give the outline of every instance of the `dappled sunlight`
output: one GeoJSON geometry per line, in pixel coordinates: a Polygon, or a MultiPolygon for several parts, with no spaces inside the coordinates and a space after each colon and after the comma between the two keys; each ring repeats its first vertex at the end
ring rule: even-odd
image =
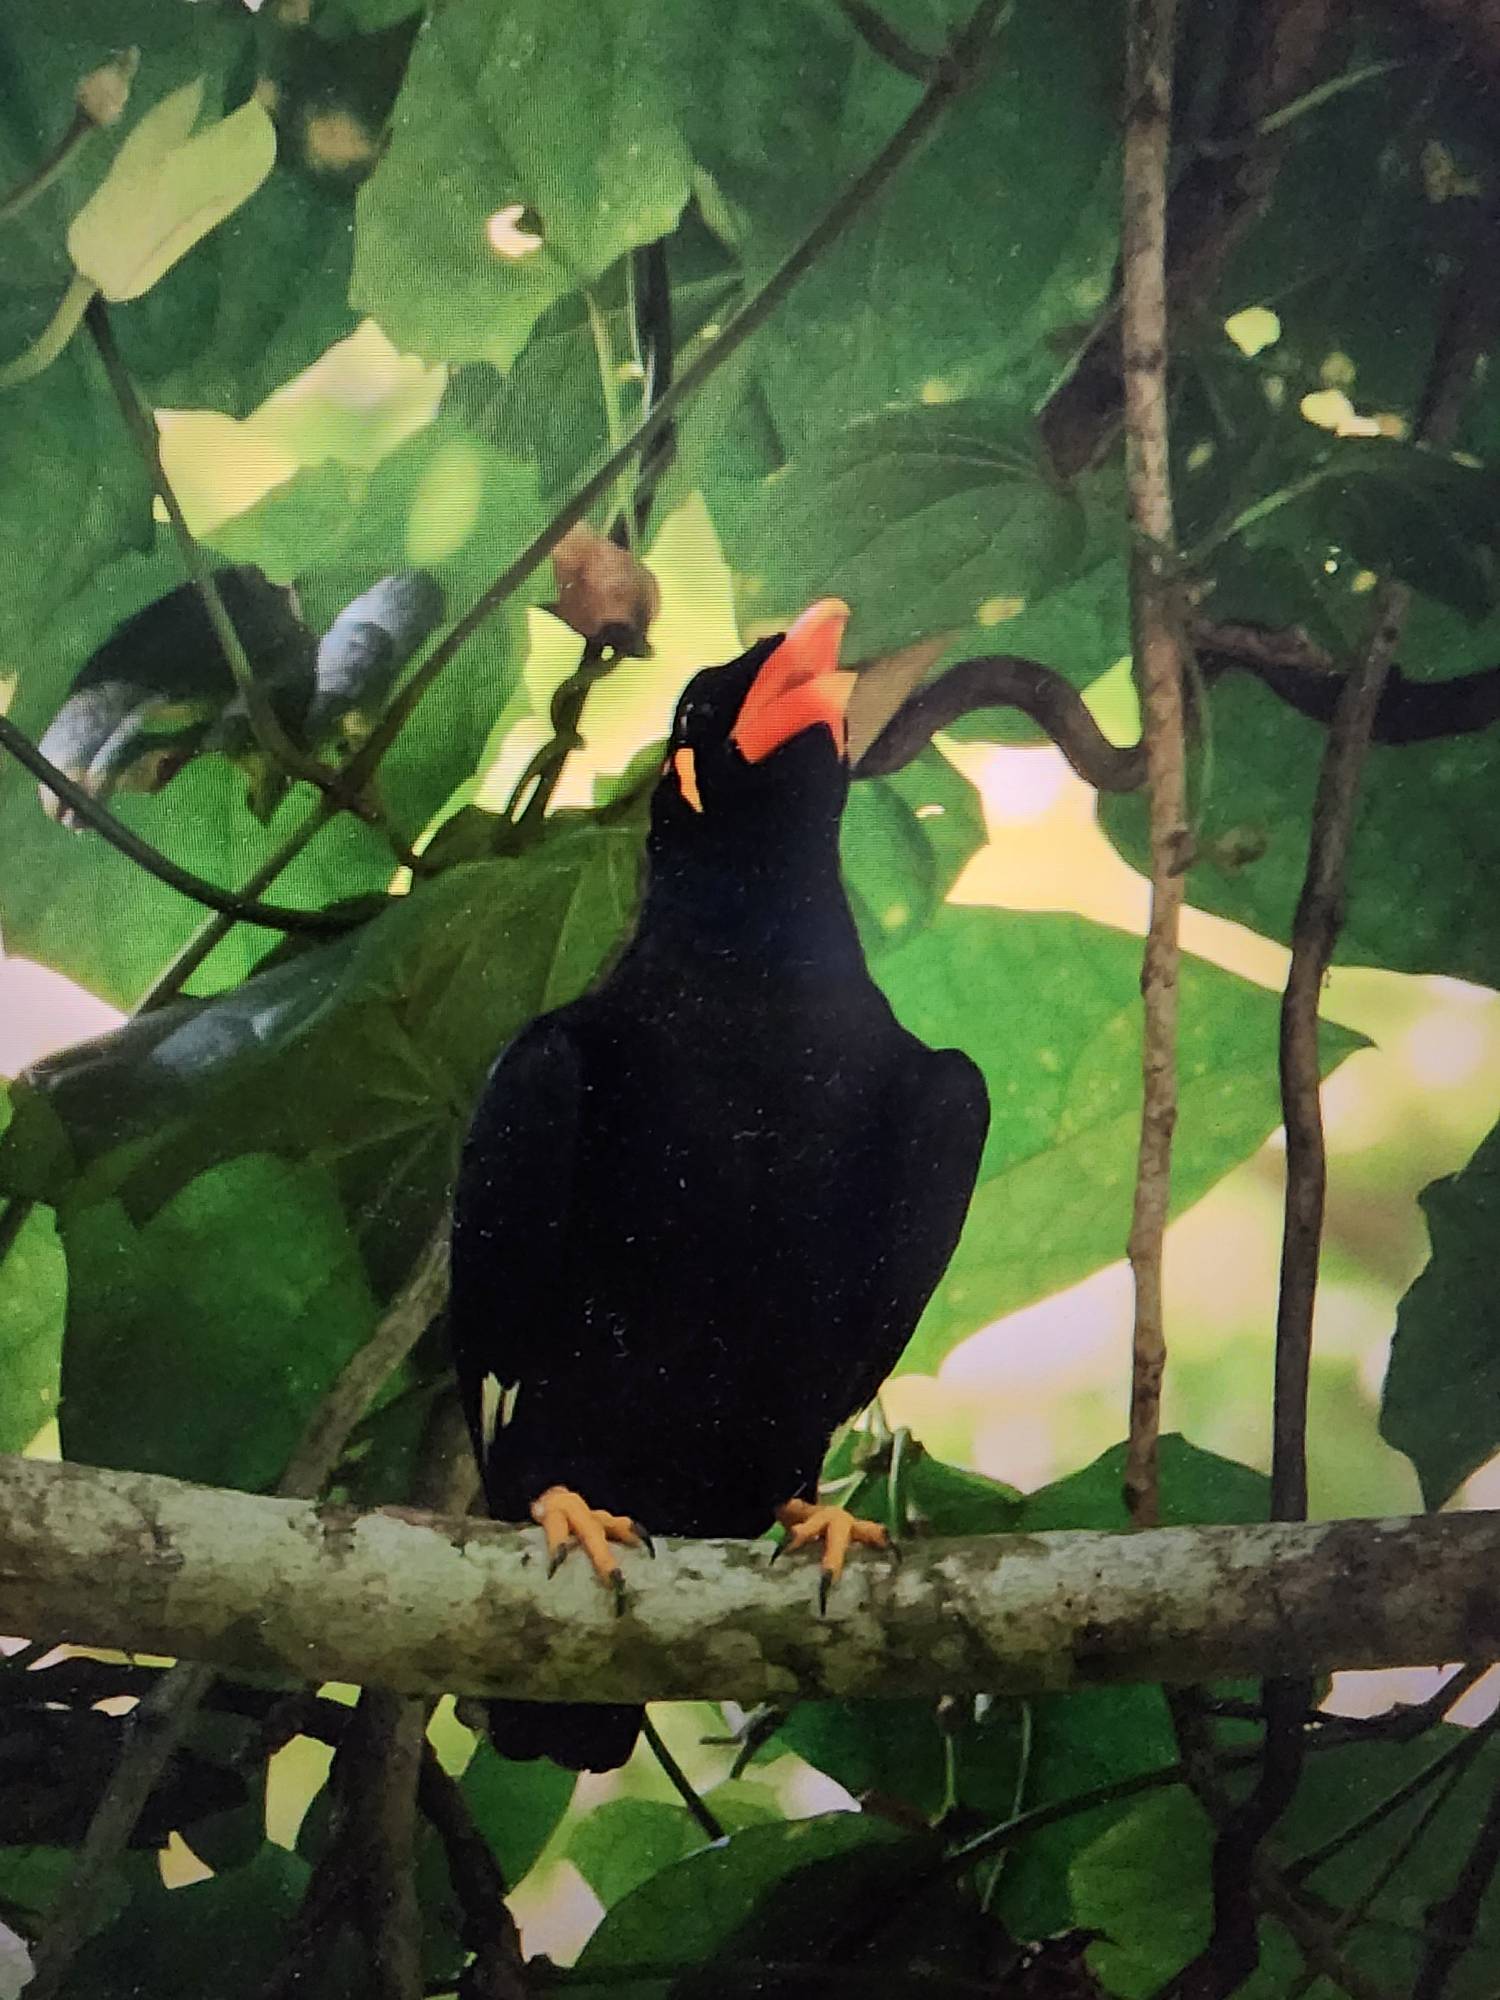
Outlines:
{"type": "Polygon", "coordinates": [[[447,379],[447,369],[399,353],[373,321],[368,320],[241,420],[211,410],[158,410],[163,465],[194,534],[206,535],[302,469],[332,459],[369,470],[398,444],[431,421],[447,379]]]}

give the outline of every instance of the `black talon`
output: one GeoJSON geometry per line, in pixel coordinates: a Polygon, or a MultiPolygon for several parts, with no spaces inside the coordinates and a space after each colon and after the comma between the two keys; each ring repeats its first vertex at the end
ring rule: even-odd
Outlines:
{"type": "Polygon", "coordinates": [[[789,1546],[789,1539],[784,1539],[774,1545],[769,1560],[768,1567],[775,1564],[789,1546]]]}
{"type": "Polygon", "coordinates": [[[633,1531],[650,1556],[654,1561],[657,1553],[654,1541],[650,1533],[639,1522],[632,1522],[633,1531]]]}
{"type": "Polygon", "coordinates": [[[611,1574],[610,1580],[614,1596],[615,1616],[623,1616],[626,1610],[626,1585],[622,1572],[617,1568],[611,1574]]]}
{"type": "Polygon", "coordinates": [[[820,1572],[819,1595],[819,1607],[820,1615],[826,1615],[831,1590],[836,1579],[832,1571],[823,1568],[820,1572]]]}
{"type": "Polygon", "coordinates": [[[550,1558],[546,1574],[549,1581],[555,1575],[561,1566],[567,1553],[567,1546],[563,1545],[556,1549],[550,1558]]]}

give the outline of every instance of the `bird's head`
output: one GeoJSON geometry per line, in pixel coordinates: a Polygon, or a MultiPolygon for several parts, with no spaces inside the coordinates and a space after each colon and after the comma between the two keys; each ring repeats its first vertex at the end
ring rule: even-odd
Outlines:
{"type": "Polygon", "coordinates": [[[707,854],[725,846],[745,863],[773,848],[799,847],[816,831],[836,832],[849,785],[845,713],[856,675],[839,669],[839,650],[850,609],[841,600],[826,597],[802,613],[785,634],[761,640],[736,660],[695,674],[679,699],[664,768],[653,798],[653,845],[707,854]]]}

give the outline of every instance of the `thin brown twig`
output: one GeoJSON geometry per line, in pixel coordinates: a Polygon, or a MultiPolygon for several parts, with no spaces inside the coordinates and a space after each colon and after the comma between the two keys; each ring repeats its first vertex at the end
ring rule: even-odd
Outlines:
{"type": "Polygon", "coordinates": [[[1151,908],[1141,979],[1144,1006],[1141,1131],[1129,1246],[1135,1298],[1129,1431],[1124,1486],[1132,1523],[1152,1527],[1159,1518],[1158,1434],[1161,1385],[1166,1353],[1162,1285],[1162,1244],[1170,1200],[1171,1145],[1176,1118],[1177,941],[1188,849],[1183,682],[1186,645],[1173,570],[1173,518],[1169,464],[1167,394],[1166,194],[1176,0],[1133,0],[1127,19],[1127,118],[1124,142],[1122,236],[1126,478],[1131,527],[1131,588],[1135,667],[1141,694],[1149,802],[1151,908]]]}
{"type": "MultiPolygon", "coordinates": [[[[122,1754],[79,1847],[72,1874],[37,1945],[29,2000],[56,2000],[73,1962],[90,1932],[107,1877],[129,1841],[146,1802],[217,1679],[214,1669],[181,1661],[168,1670],[132,1712],[122,1754]]],[[[332,1472],[353,1429],[379,1386],[407,1355],[442,1305],[446,1289],[446,1222],[427,1243],[412,1272],[363,1348],[350,1358],[309,1423],[276,1488],[282,1498],[314,1498],[332,1472]]]]}
{"type": "MultiPolygon", "coordinates": [[[[1299,1520],[1307,1515],[1306,1423],[1314,1312],[1326,1199],[1326,1154],[1321,1111],[1318,1018],[1322,987],[1342,924],[1346,876],[1364,763],[1410,598],[1406,586],[1387,580],[1378,593],[1369,641],[1340,688],[1320,769],[1312,813],[1307,866],[1292,927],[1291,960],[1281,1010],[1279,1055],[1283,1119],[1286,1135],[1286,1187],[1276,1335],[1270,1508],[1273,1518],[1299,1520]]],[[[1215,1857],[1216,1879],[1246,1878],[1258,1846],[1297,1794],[1306,1742],[1303,1720],[1311,1688],[1300,1679],[1267,1681],[1263,1695],[1267,1724],[1261,1780],[1221,1833],[1215,1857]]],[[[1450,442],[1466,391],[1495,320],[1495,286],[1483,254],[1474,256],[1458,278],[1430,371],[1417,432],[1428,443],[1450,442]]]]}

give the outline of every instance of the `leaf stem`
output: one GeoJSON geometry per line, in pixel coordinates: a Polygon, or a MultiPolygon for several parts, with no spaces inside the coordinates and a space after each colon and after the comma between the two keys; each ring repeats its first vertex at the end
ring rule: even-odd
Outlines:
{"type": "Polygon", "coordinates": [[[18,216],[59,177],[81,146],[97,128],[96,121],[79,105],[71,122],[62,137],[37,167],[0,198],[0,224],[18,216]]]}

